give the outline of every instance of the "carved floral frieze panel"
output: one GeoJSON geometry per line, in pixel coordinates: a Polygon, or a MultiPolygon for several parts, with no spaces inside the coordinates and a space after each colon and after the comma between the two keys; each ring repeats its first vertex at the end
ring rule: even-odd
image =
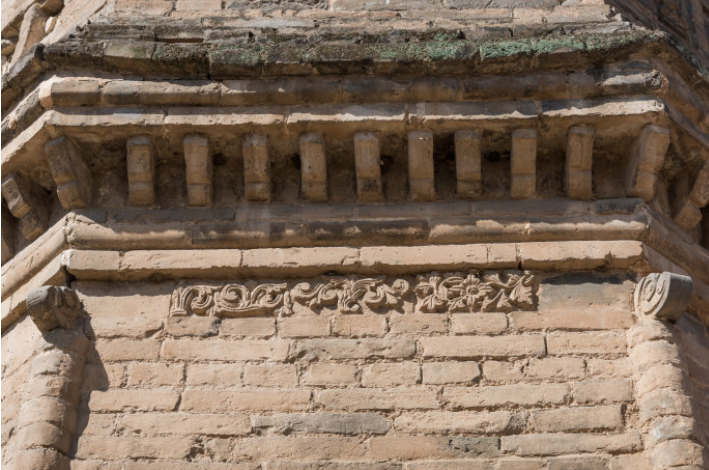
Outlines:
{"type": "Polygon", "coordinates": [[[173,292],[170,312],[172,316],[196,315],[226,317],[280,315],[292,315],[296,303],[317,312],[325,308],[336,309],[339,313],[351,314],[362,313],[366,310],[398,309],[407,301],[414,303],[416,310],[426,313],[455,312],[505,312],[515,310],[535,310],[537,303],[537,279],[532,273],[519,271],[440,274],[435,273],[417,276],[413,286],[404,278],[368,277],[324,277],[314,281],[306,281],[275,283],[260,283],[254,282],[218,284],[197,284],[179,287],[173,292]]]}

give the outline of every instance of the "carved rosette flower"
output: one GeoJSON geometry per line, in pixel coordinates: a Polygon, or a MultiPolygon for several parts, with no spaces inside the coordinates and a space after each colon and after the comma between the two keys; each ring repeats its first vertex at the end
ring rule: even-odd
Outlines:
{"type": "Polygon", "coordinates": [[[356,280],[342,277],[335,277],[313,285],[307,282],[297,284],[291,291],[290,295],[293,300],[305,305],[314,310],[318,310],[326,306],[337,305],[338,310],[344,313],[361,313],[363,305],[369,308],[396,308],[400,306],[404,296],[410,291],[409,282],[399,278],[388,285],[383,278],[368,278],[356,280]]]}
{"type": "Polygon", "coordinates": [[[502,274],[497,273],[481,276],[477,274],[440,276],[436,274],[418,277],[415,292],[419,300],[419,310],[426,313],[443,312],[476,312],[480,311],[487,312],[498,311],[505,312],[517,309],[528,310],[535,308],[535,296],[536,282],[531,272],[502,274]]]}

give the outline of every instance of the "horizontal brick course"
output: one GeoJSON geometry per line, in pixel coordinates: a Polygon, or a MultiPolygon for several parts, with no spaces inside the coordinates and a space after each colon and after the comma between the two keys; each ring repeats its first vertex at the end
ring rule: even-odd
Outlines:
{"type": "Polygon", "coordinates": [[[173,359],[193,361],[197,360],[232,361],[264,360],[277,361],[283,361],[288,357],[289,341],[271,340],[256,340],[230,341],[213,339],[199,340],[184,339],[178,340],[166,339],[163,345],[161,355],[163,359],[169,360],[173,359]]]}
{"type": "Polygon", "coordinates": [[[374,413],[313,413],[309,414],[278,414],[266,416],[252,416],[253,429],[266,433],[284,434],[288,435],[292,433],[356,435],[361,434],[385,434],[391,427],[390,423],[384,416],[374,413]]]}
{"type": "Polygon", "coordinates": [[[473,361],[460,361],[456,362],[438,362],[424,363],[422,367],[423,384],[459,384],[470,383],[480,378],[481,374],[479,364],[473,361]]]}
{"type": "Polygon", "coordinates": [[[526,415],[504,411],[494,412],[429,412],[405,413],[395,419],[395,425],[397,432],[405,434],[429,434],[440,435],[473,434],[487,435],[492,434],[505,434],[519,432],[524,428],[526,421],[526,415]]]}
{"type": "Polygon", "coordinates": [[[415,388],[398,389],[359,389],[325,390],[315,393],[315,403],[329,410],[384,410],[407,409],[435,409],[439,407],[439,402],[435,391],[415,388]]]}
{"type": "Polygon", "coordinates": [[[400,338],[394,339],[374,339],[365,338],[361,339],[324,339],[302,340],[297,341],[292,349],[291,357],[301,360],[330,360],[384,358],[391,359],[402,359],[412,357],[416,352],[416,346],[413,340],[400,338]]]}
{"type": "Polygon", "coordinates": [[[385,363],[382,362],[369,365],[363,367],[362,376],[362,386],[384,386],[413,385],[419,382],[421,377],[420,365],[411,362],[393,363],[385,363]]]}
{"type": "Polygon", "coordinates": [[[489,408],[505,406],[545,406],[565,403],[570,393],[569,386],[562,384],[547,384],[545,385],[510,385],[464,388],[448,388],[444,390],[443,399],[451,406],[455,408],[489,408]]]}
{"type": "Polygon", "coordinates": [[[512,329],[529,330],[554,329],[573,330],[597,330],[622,329],[630,327],[633,323],[633,317],[629,310],[612,311],[600,310],[580,310],[575,311],[547,311],[531,312],[525,311],[511,312],[510,317],[512,329]]]}
{"type": "Polygon", "coordinates": [[[499,439],[492,437],[458,437],[408,436],[406,437],[375,437],[370,442],[370,454],[372,459],[381,460],[417,460],[426,458],[431,459],[490,457],[498,456],[499,450],[499,439]]]}
{"type": "Polygon", "coordinates": [[[156,438],[134,437],[82,437],[78,441],[76,457],[80,459],[95,458],[110,460],[139,459],[139,458],[158,459],[177,458],[184,459],[189,455],[193,442],[191,438],[156,438]]]}
{"type": "Polygon", "coordinates": [[[463,358],[502,357],[528,355],[536,356],[545,354],[545,348],[544,337],[539,335],[517,335],[515,336],[499,336],[495,337],[479,336],[451,337],[439,337],[421,338],[419,341],[423,349],[423,357],[448,357],[463,358]]]}
{"type": "Polygon", "coordinates": [[[163,390],[159,389],[147,390],[143,389],[127,390],[120,390],[113,389],[106,391],[92,391],[89,400],[89,408],[91,412],[118,412],[141,411],[172,411],[177,405],[179,398],[179,393],[172,390],[163,390]]]}
{"type": "Polygon", "coordinates": [[[180,407],[181,411],[220,412],[237,411],[268,411],[301,410],[309,409],[311,392],[303,389],[288,389],[266,390],[256,389],[220,390],[187,390],[183,392],[180,407]]]}
{"type": "Polygon", "coordinates": [[[217,414],[155,413],[139,413],[135,414],[127,414],[120,417],[117,427],[118,434],[129,436],[134,435],[147,436],[182,435],[190,436],[197,435],[231,435],[236,436],[249,434],[251,430],[251,424],[248,416],[241,414],[217,414]]]}
{"type": "Polygon", "coordinates": [[[618,405],[608,405],[610,406],[564,408],[549,410],[534,411],[531,415],[533,427],[536,431],[545,432],[607,430],[617,429],[623,427],[623,416],[621,407],[618,405]]]}
{"type": "Polygon", "coordinates": [[[602,333],[576,333],[550,334],[547,338],[547,347],[549,355],[576,354],[613,354],[611,355],[625,354],[627,347],[625,332],[606,332],[602,333]]]}
{"type": "Polygon", "coordinates": [[[559,433],[551,434],[538,434],[506,436],[501,437],[501,450],[519,455],[556,455],[592,452],[624,453],[642,450],[642,442],[639,433],[634,432],[619,434],[563,434],[559,433]]]}

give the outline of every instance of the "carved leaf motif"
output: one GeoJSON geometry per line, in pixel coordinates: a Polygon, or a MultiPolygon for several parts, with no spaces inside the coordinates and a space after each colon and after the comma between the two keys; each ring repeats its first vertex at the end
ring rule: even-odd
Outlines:
{"type": "Polygon", "coordinates": [[[324,283],[320,283],[313,287],[308,283],[301,283],[295,286],[291,293],[293,300],[306,305],[312,309],[316,310],[326,306],[337,304],[338,309],[343,313],[361,313],[363,305],[370,308],[387,307],[393,308],[400,305],[403,297],[409,290],[409,283],[400,279],[395,281],[390,285],[386,284],[384,278],[368,278],[356,280],[344,278],[332,278],[324,283]]]}

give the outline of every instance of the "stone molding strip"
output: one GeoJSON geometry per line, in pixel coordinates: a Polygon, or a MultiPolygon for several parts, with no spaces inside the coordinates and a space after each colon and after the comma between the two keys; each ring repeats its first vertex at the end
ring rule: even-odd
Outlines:
{"type": "Polygon", "coordinates": [[[313,283],[307,282],[261,283],[253,281],[242,283],[216,284],[196,284],[178,287],[172,294],[170,316],[202,315],[224,317],[265,316],[275,315],[284,316],[292,314],[296,303],[317,311],[329,306],[344,314],[362,313],[367,309],[397,309],[414,293],[418,312],[431,313],[447,311],[456,312],[508,312],[514,310],[535,310],[537,302],[536,293],[538,280],[531,272],[514,271],[496,272],[439,274],[435,273],[417,276],[413,288],[406,279],[381,277],[363,278],[355,276],[343,277],[327,277],[313,283]]]}
{"type": "MultiPolygon", "coordinates": [[[[77,280],[142,281],[157,279],[196,279],[313,277],[335,271],[343,275],[353,274],[366,275],[401,275],[416,272],[451,272],[475,269],[492,270],[519,269],[541,271],[565,271],[594,269],[652,271],[658,267],[686,274],[685,270],[641,241],[569,241],[563,242],[531,242],[527,243],[450,245],[311,248],[290,248],[196,250],[137,250],[124,252],[80,250],[65,250],[2,302],[2,330],[4,331],[26,312],[25,296],[31,288],[43,285],[64,285],[70,278],[77,280]]],[[[695,305],[700,310],[709,306],[709,285],[695,276],[690,305],[695,305]]]]}
{"type": "Polygon", "coordinates": [[[77,426],[77,409],[80,398],[81,381],[89,340],[83,331],[83,310],[76,293],[69,288],[44,286],[31,290],[27,299],[28,312],[43,335],[37,346],[39,353],[32,361],[24,398],[18,417],[18,433],[10,445],[14,447],[11,468],[19,470],[31,469],[44,470],[68,470],[70,465],[70,449],[77,426]]]}
{"type": "Polygon", "coordinates": [[[688,306],[692,289],[692,281],[689,277],[667,272],[649,274],[637,284],[634,296],[636,314],[639,322],[628,330],[627,334],[640,421],[648,437],[645,448],[655,469],[679,468],[706,469],[708,463],[705,459],[706,449],[694,439],[695,420],[693,416],[691,394],[686,388],[686,375],[680,349],[676,345],[671,331],[667,325],[667,321],[676,321],[683,315],[688,306]]]}

